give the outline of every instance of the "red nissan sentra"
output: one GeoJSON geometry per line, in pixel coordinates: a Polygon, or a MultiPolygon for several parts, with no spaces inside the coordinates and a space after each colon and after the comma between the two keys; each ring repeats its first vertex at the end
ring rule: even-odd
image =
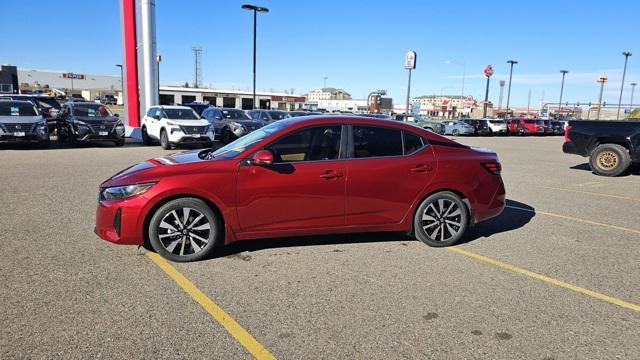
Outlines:
{"type": "Polygon", "coordinates": [[[218,246],[242,240],[306,235],[388,231],[407,232],[431,246],[449,246],[459,241],[469,226],[500,214],[505,204],[505,190],[500,176],[501,166],[496,154],[484,149],[470,148],[413,125],[390,120],[345,116],[314,116],[287,119],[272,123],[216,150],[189,151],[145,161],[120,172],[100,185],[95,231],[102,239],[119,244],[148,245],[165,258],[175,261],[193,261],[209,256],[218,246]]]}

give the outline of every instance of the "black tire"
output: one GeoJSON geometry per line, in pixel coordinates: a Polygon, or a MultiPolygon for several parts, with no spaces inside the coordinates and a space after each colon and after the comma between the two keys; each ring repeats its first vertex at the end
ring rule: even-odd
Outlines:
{"type": "Polygon", "coordinates": [[[142,135],[142,139],[143,145],[148,146],[152,145],[152,140],[149,136],[146,127],[142,127],[141,131],[142,135]]]}
{"type": "Polygon", "coordinates": [[[443,191],[431,195],[422,202],[415,213],[413,227],[415,237],[426,244],[433,247],[443,247],[452,245],[458,242],[464,234],[468,226],[469,220],[468,211],[465,204],[458,195],[448,191],[443,191]]]}
{"type": "Polygon", "coordinates": [[[226,129],[223,129],[221,140],[223,144],[227,144],[236,140],[237,138],[228,128],[224,128],[226,129]]]}
{"type": "Polygon", "coordinates": [[[171,148],[172,147],[170,142],[169,141],[168,136],[166,132],[166,130],[162,129],[160,133],[160,142],[162,149],[166,150],[170,150],[171,148]]]}
{"type": "Polygon", "coordinates": [[[589,162],[591,169],[596,175],[613,177],[625,174],[628,170],[631,164],[631,160],[629,152],[625,147],[617,144],[602,144],[598,146],[591,152],[589,162]]]}
{"type": "Polygon", "coordinates": [[[115,141],[115,146],[118,147],[123,147],[125,145],[125,141],[124,136],[123,138],[115,141]]]}
{"type": "Polygon", "coordinates": [[[214,250],[222,240],[221,221],[216,214],[204,201],[194,198],[180,198],[171,201],[160,207],[153,215],[148,227],[149,241],[153,249],[164,258],[176,262],[187,262],[201,260],[211,255],[214,250]],[[209,230],[198,230],[196,235],[190,231],[202,226],[208,222],[209,230]],[[193,221],[198,217],[197,213],[203,215],[202,219],[189,225],[189,221],[193,221]],[[185,209],[189,209],[186,222],[184,221],[185,209]],[[207,239],[206,243],[198,239],[207,239]],[[177,218],[172,214],[177,214],[177,218]],[[163,241],[159,236],[163,236],[163,241]],[[171,221],[172,219],[180,222],[171,221]]]}
{"type": "Polygon", "coordinates": [[[78,145],[78,141],[70,128],[67,128],[66,133],[66,143],[71,147],[75,147],[78,145]]]}
{"type": "Polygon", "coordinates": [[[452,130],[452,135],[455,136],[459,136],[459,130],[455,129],[452,130]]]}

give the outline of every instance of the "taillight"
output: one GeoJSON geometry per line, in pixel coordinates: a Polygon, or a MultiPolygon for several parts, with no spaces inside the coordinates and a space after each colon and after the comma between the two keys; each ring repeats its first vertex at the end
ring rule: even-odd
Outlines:
{"type": "Polygon", "coordinates": [[[572,128],[572,126],[571,125],[567,125],[566,129],[565,127],[565,132],[564,136],[565,142],[569,142],[571,141],[569,137],[569,133],[572,128]]]}
{"type": "Polygon", "coordinates": [[[501,171],[501,164],[498,162],[485,162],[480,164],[490,173],[494,175],[500,175],[501,171]]]}

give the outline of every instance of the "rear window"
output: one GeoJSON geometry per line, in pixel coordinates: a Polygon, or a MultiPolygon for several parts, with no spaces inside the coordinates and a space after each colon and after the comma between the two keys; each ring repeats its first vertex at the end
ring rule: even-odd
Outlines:
{"type": "Polygon", "coordinates": [[[423,142],[422,138],[412,133],[404,131],[403,133],[404,141],[403,146],[404,144],[404,154],[410,154],[415,152],[421,148],[423,147],[423,142]]]}
{"type": "Polygon", "coordinates": [[[379,127],[361,126],[355,126],[353,129],[354,145],[354,157],[358,158],[396,156],[403,154],[402,132],[399,130],[379,127]]]}
{"type": "Polygon", "coordinates": [[[34,106],[30,104],[11,102],[0,102],[0,116],[36,116],[38,115],[37,111],[34,106]]]}

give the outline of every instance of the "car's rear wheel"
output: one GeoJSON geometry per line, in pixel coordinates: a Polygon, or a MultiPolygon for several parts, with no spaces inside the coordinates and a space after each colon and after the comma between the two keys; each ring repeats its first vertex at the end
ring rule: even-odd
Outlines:
{"type": "Polygon", "coordinates": [[[417,239],[422,241],[430,246],[437,247],[441,247],[453,245],[461,239],[468,226],[468,213],[465,205],[458,195],[448,191],[444,191],[433,194],[423,201],[416,212],[414,219],[414,233],[417,239]]]}
{"type": "Polygon", "coordinates": [[[142,137],[143,145],[147,146],[152,145],[152,141],[148,134],[147,129],[146,127],[142,127],[141,134],[142,132],[142,137]]]}
{"type": "Polygon", "coordinates": [[[194,198],[180,198],[169,202],[158,209],[154,214],[150,222],[148,231],[150,244],[155,251],[163,257],[176,262],[184,262],[200,260],[210,255],[217,245],[220,236],[218,217],[204,201],[194,198]]]}
{"type": "Polygon", "coordinates": [[[171,145],[169,141],[167,132],[163,129],[160,134],[160,142],[162,149],[167,150],[171,149],[171,145]]]}
{"type": "Polygon", "coordinates": [[[595,174],[605,176],[618,176],[624,174],[628,169],[631,163],[631,160],[629,152],[625,147],[617,144],[601,144],[592,151],[590,158],[590,167],[595,174]]]}
{"type": "Polygon", "coordinates": [[[452,135],[455,136],[459,136],[459,130],[455,129],[453,130],[452,131],[452,135]]]}

